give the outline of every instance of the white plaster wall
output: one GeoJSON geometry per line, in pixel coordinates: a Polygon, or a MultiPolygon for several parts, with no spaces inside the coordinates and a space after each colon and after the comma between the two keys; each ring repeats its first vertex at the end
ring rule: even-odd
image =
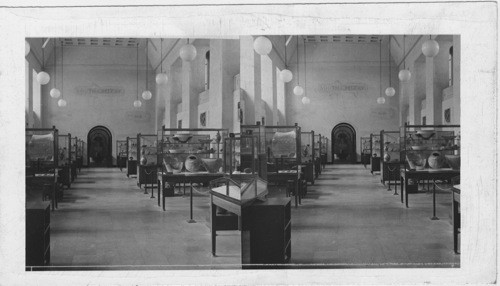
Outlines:
{"type": "MultiPolygon", "coordinates": [[[[332,130],[337,124],[345,122],[350,124],[356,129],[356,150],[359,150],[360,137],[367,136],[371,133],[377,133],[381,130],[399,130],[398,103],[399,95],[386,99],[386,103],[382,105],[377,104],[376,100],[380,93],[379,68],[379,44],[355,44],[328,43],[324,44],[307,44],[307,78],[305,94],[311,99],[311,104],[306,106],[301,103],[301,99],[293,94],[293,88],[297,83],[297,72],[296,57],[292,58],[291,68],[295,78],[287,84],[286,93],[286,109],[287,125],[298,123],[305,131],[313,130],[317,133],[331,137],[332,130]]],[[[382,57],[383,64],[382,73],[382,93],[389,83],[388,74],[387,50],[382,50],[382,57]]],[[[299,46],[300,83],[304,84],[304,66],[303,49],[299,46]]],[[[398,90],[397,82],[393,82],[394,87],[398,90]]],[[[393,70],[393,75],[397,72],[393,70]]]]}
{"type": "MultiPolygon", "coordinates": [[[[128,136],[134,136],[138,133],[148,134],[155,133],[155,96],[154,75],[150,67],[149,80],[149,88],[154,97],[149,101],[142,100],[142,107],[134,109],[133,104],[137,94],[136,65],[136,48],[78,47],[64,47],[64,88],[62,88],[62,80],[60,51],[58,51],[57,68],[57,75],[53,74],[53,65],[47,66],[47,70],[51,75],[51,82],[42,89],[42,98],[44,106],[43,126],[56,126],[60,133],[69,133],[86,141],[88,133],[93,126],[101,125],[106,127],[112,132],[113,146],[113,158],[115,154],[116,140],[123,140],[128,136]],[[110,87],[124,90],[118,94],[85,94],[77,91],[83,87],[110,87]],[[48,93],[52,87],[52,81],[57,77],[57,84],[68,104],[64,109],[57,106],[57,100],[51,98],[48,93]]],[[[140,52],[139,61],[139,98],[145,88],[145,58],[144,53],[140,52]]]]}

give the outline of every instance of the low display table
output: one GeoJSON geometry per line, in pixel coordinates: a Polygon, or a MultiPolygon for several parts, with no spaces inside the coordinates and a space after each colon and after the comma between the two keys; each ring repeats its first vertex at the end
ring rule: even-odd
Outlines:
{"type": "Polygon", "coordinates": [[[298,175],[296,171],[292,171],[288,172],[284,171],[277,172],[267,172],[267,180],[269,184],[272,184],[285,186],[288,188],[289,185],[293,185],[293,190],[292,188],[291,193],[294,197],[295,203],[296,208],[301,202],[301,198],[299,194],[299,180],[298,175]]]}
{"type": "MultiPolygon", "coordinates": [[[[436,180],[450,180],[460,174],[460,170],[454,170],[450,168],[444,168],[440,169],[433,169],[415,170],[401,169],[400,173],[401,177],[401,203],[405,202],[408,208],[408,181],[411,180],[419,181],[423,180],[432,181],[435,183],[436,180]],[[403,192],[405,193],[404,200],[403,199],[403,192]]],[[[435,184],[433,184],[433,213],[432,220],[436,220],[440,219],[436,216],[436,196],[435,184]]]]}

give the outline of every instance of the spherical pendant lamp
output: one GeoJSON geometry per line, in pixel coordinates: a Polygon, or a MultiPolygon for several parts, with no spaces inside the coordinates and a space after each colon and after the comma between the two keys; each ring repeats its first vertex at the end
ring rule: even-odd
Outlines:
{"type": "Polygon", "coordinates": [[[298,85],[294,87],[293,92],[294,94],[298,96],[302,96],[304,92],[304,89],[299,85],[298,85]]]}
{"type": "Polygon", "coordinates": [[[42,71],[38,73],[36,77],[39,84],[42,85],[46,85],[50,80],[50,76],[47,72],[43,71],[42,71]]]}
{"type": "Polygon", "coordinates": [[[133,104],[134,107],[138,108],[142,106],[142,102],[139,100],[135,100],[133,104]]]}
{"type": "Polygon", "coordinates": [[[66,107],[67,105],[67,104],[66,100],[65,100],[61,98],[61,99],[58,100],[58,106],[61,107],[66,107]]]}
{"type": "Polygon", "coordinates": [[[152,93],[148,90],[144,91],[143,90],[142,97],[145,100],[150,100],[152,97],[152,93]]]}
{"type": "Polygon", "coordinates": [[[405,69],[401,70],[400,69],[398,76],[401,82],[408,82],[411,78],[411,72],[409,70],[405,69]]]}
{"type": "Polygon", "coordinates": [[[26,40],[25,42],[25,56],[27,56],[30,52],[30,45],[26,40]]]}
{"type": "Polygon", "coordinates": [[[426,40],[422,45],[422,53],[427,57],[434,57],[438,54],[439,50],[439,46],[438,42],[430,38],[431,39],[426,40]]]}
{"type": "Polygon", "coordinates": [[[293,75],[291,71],[287,69],[285,69],[280,72],[280,78],[283,82],[287,83],[291,81],[293,77],[293,75]]]}
{"type": "Polygon", "coordinates": [[[163,84],[167,83],[168,79],[168,77],[166,73],[160,73],[156,75],[156,83],[159,84],[163,84]]]}
{"type": "Polygon", "coordinates": [[[393,87],[389,87],[387,88],[386,88],[385,92],[386,96],[390,97],[394,96],[396,92],[394,88],[393,87]]]}
{"type": "Polygon", "coordinates": [[[255,51],[260,55],[267,55],[271,52],[272,48],[272,44],[270,40],[266,37],[262,36],[258,36],[254,41],[253,46],[255,51]]]}
{"type": "Polygon", "coordinates": [[[306,96],[304,96],[301,101],[302,101],[303,104],[306,105],[310,104],[310,99],[306,96]]]}
{"type": "Polygon", "coordinates": [[[377,99],[377,103],[380,104],[384,104],[385,102],[385,98],[383,97],[378,97],[377,99]]]}
{"type": "Polygon", "coordinates": [[[197,51],[194,45],[190,44],[189,43],[189,38],[188,40],[188,44],[185,45],[181,48],[179,53],[182,60],[185,61],[189,62],[195,59],[196,55],[197,55],[197,51]]]}
{"type": "Polygon", "coordinates": [[[61,94],[60,90],[56,88],[52,88],[50,91],[50,96],[55,99],[59,98],[61,94]]]}

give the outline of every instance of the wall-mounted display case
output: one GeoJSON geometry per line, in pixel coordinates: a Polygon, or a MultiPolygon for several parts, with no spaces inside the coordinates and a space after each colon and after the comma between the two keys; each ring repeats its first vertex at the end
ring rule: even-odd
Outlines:
{"type": "Polygon", "coordinates": [[[400,181],[400,171],[401,165],[403,161],[401,157],[400,134],[400,131],[386,131],[382,130],[380,133],[380,146],[382,167],[381,168],[381,181],[384,185],[388,180],[388,190],[390,190],[390,182],[395,180],[395,184],[400,181]]]}
{"type": "Polygon", "coordinates": [[[419,182],[434,182],[433,195],[433,215],[432,220],[437,219],[435,205],[435,191],[436,181],[443,182],[449,181],[453,178],[460,175],[460,125],[411,125],[405,124],[401,129],[402,140],[401,147],[401,159],[404,159],[404,166],[401,171],[402,186],[401,199],[403,203],[403,191],[405,192],[406,204],[408,208],[408,195],[409,191],[418,191],[418,186],[419,182]]]}
{"type": "Polygon", "coordinates": [[[366,165],[369,165],[370,163],[371,149],[370,137],[361,137],[360,140],[360,146],[361,162],[364,166],[366,169],[366,165]]]}
{"type": "Polygon", "coordinates": [[[380,154],[381,156],[380,143],[380,134],[370,134],[370,146],[371,154],[370,158],[371,164],[371,171],[372,175],[375,172],[380,172],[380,166],[381,162],[380,154]]]}
{"type": "MultiPolygon", "coordinates": [[[[58,154],[59,176],[60,184],[70,188],[72,180],[71,175],[71,160],[70,156],[71,152],[71,134],[58,134],[58,154]]],[[[59,195],[62,195],[62,188],[59,188],[59,195]]]]}
{"type": "Polygon", "coordinates": [[[127,141],[126,139],[124,140],[117,140],[116,143],[116,161],[117,167],[121,170],[126,167],[127,155],[127,141]]]}
{"type": "Polygon", "coordinates": [[[127,137],[126,142],[127,140],[127,157],[126,164],[127,174],[126,172],[127,177],[138,174],[137,173],[137,169],[138,151],[137,138],[135,137],[127,137]]]}
{"type": "Polygon", "coordinates": [[[301,154],[301,163],[303,166],[304,174],[306,181],[314,185],[315,173],[314,175],[315,152],[314,153],[315,148],[314,131],[301,131],[300,136],[300,140],[301,146],[300,150],[301,154]]]}
{"type": "Polygon", "coordinates": [[[137,136],[137,153],[139,157],[139,161],[137,166],[138,184],[140,188],[144,183],[145,185],[152,184],[156,184],[157,180],[158,156],[158,148],[157,144],[158,134],[140,134],[140,132],[137,136]]]}
{"type": "Polygon", "coordinates": [[[26,165],[26,201],[42,201],[50,197],[53,211],[57,206],[56,194],[58,187],[58,152],[58,130],[54,127],[52,128],[39,129],[37,128],[27,128],[25,131],[26,165]]]}

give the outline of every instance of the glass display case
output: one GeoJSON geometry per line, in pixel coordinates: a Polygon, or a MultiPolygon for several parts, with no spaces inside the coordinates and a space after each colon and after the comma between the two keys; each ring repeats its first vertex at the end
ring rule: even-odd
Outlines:
{"type": "Polygon", "coordinates": [[[314,154],[313,152],[314,160],[314,173],[316,179],[321,173],[322,166],[321,161],[322,138],[321,134],[315,134],[314,137],[314,154]]]}
{"type": "Polygon", "coordinates": [[[301,154],[301,163],[303,167],[304,174],[306,181],[314,185],[314,178],[315,180],[314,169],[315,154],[314,152],[315,148],[314,135],[314,131],[305,132],[307,131],[301,131],[300,136],[300,140],[301,146],[300,150],[301,154]]]}
{"type": "Polygon", "coordinates": [[[370,164],[371,148],[370,137],[361,137],[360,140],[360,146],[361,162],[364,166],[366,169],[366,165],[370,164]]]}
{"type": "Polygon", "coordinates": [[[241,125],[240,129],[242,136],[255,136],[255,152],[257,155],[257,159],[256,166],[259,176],[265,180],[267,180],[267,157],[265,141],[265,127],[258,122],[258,124],[254,125],[241,125]]]}
{"type": "Polygon", "coordinates": [[[307,184],[305,180],[304,175],[301,171],[301,128],[296,124],[292,126],[265,126],[265,144],[267,160],[267,182],[280,188],[285,187],[287,194],[295,196],[295,207],[300,203],[301,196],[305,194],[307,184]]]}
{"type": "Polygon", "coordinates": [[[127,140],[127,157],[126,164],[127,174],[126,172],[127,177],[138,174],[137,173],[137,161],[138,157],[137,155],[138,151],[137,138],[135,137],[127,137],[126,142],[127,140]]]}
{"type": "Polygon", "coordinates": [[[58,130],[54,127],[45,129],[33,128],[27,128],[25,131],[25,149],[26,153],[25,157],[26,163],[26,202],[35,201],[44,201],[48,196],[51,200],[52,208],[54,210],[57,204],[56,194],[58,186],[57,182],[58,178],[58,142],[58,130]]]}
{"type": "Polygon", "coordinates": [[[331,162],[331,150],[330,141],[328,137],[324,136],[322,137],[321,152],[321,156],[323,167],[329,162],[331,162]]]}
{"type": "Polygon", "coordinates": [[[79,172],[81,171],[81,167],[83,166],[83,159],[85,155],[86,154],[85,149],[86,146],[84,141],[80,139],[77,142],[78,147],[77,152],[77,164],[79,172]]]}
{"type": "Polygon", "coordinates": [[[460,170],[460,125],[405,125],[402,129],[402,134],[404,139],[401,145],[402,149],[401,160],[404,159],[407,170],[434,170],[447,169],[460,170]]]}
{"type": "Polygon", "coordinates": [[[375,172],[380,172],[380,163],[381,159],[380,157],[381,153],[380,148],[380,134],[370,134],[370,146],[371,154],[370,158],[371,164],[371,171],[372,175],[375,172]]]}
{"type": "Polygon", "coordinates": [[[382,166],[381,169],[381,182],[385,185],[386,182],[388,182],[388,190],[390,190],[390,184],[392,180],[396,185],[400,180],[400,169],[402,161],[401,157],[400,146],[400,131],[386,131],[382,130],[380,133],[380,146],[382,166]]]}
{"type": "Polygon", "coordinates": [[[76,137],[71,137],[71,148],[70,152],[71,176],[72,182],[76,179],[77,175],[77,156],[76,156],[78,149],[78,138],[76,137]]]}
{"type": "MultiPolygon", "coordinates": [[[[66,134],[58,134],[58,158],[59,176],[60,184],[70,188],[72,180],[71,175],[71,160],[70,156],[71,152],[71,134],[70,133],[66,134]]],[[[60,196],[63,188],[59,188],[59,194],[60,196]]]]}
{"type": "MultiPolygon", "coordinates": [[[[137,166],[138,184],[140,188],[143,184],[150,185],[156,184],[157,180],[158,156],[157,146],[157,142],[158,134],[140,134],[140,132],[137,136],[137,153],[139,157],[139,163],[137,166]]],[[[144,192],[147,192],[146,187],[144,192]]]]}
{"type": "Polygon", "coordinates": [[[126,139],[124,140],[117,140],[116,143],[116,161],[117,167],[121,170],[126,167],[127,155],[127,141],[126,139]]]}
{"type": "Polygon", "coordinates": [[[424,186],[421,182],[433,182],[433,213],[432,220],[438,219],[436,215],[436,197],[435,195],[436,185],[443,184],[460,175],[460,125],[411,125],[405,124],[401,129],[401,159],[404,160],[404,166],[401,171],[402,188],[401,199],[403,203],[403,192],[405,193],[406,205],[408,208],[408,192],[418,192],[419,186],[424,186]]]}

